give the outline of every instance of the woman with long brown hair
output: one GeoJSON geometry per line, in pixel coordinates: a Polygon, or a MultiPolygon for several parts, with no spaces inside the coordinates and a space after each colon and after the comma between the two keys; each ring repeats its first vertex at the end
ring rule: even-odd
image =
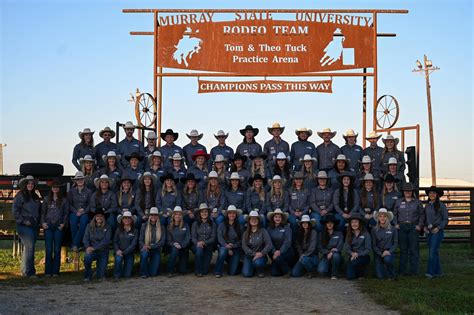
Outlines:
{"type": "Polygon", "coordinates": [[[181,206],[183,209],[185,217],[183,218],[188,225],[192,225],[195,219],[195,215],[194,212],[198,210],[199,206],[203,201],[203,197],[200,189],[198,184],[202,179],[204,182],[204,179],[196,178],[193,173],[189,173],[182,181],[184,183],[184,187],[182,191],[182,201],[181,206]]]}
{"type": "Polygon", "coordinates": [[[345,248],[345,251],[348,256],[348,262],[346,272],[346,276],[348,280],[353,280],[360,277],[364,277],[370,262],[371,240],[369,232],[365,229],[365,218],[358,213],[353,213],[349,218],[349,227],[347,228],[345,248]]]}
{"type": "Polygon", "coordinates": [[[321,259],[318,265],[318,273],[321,275],[327,275],[329,272],[332,280],[337,279],[338,273],[343,261],[342,257],[342,253],[344,241],[344,236],[342,232],[335,229],[340,220],[335,217],[333,213],[328,213],[322,218],[321,223],[324,227],[321,233],[318,245],[319,252],[322,254],[321,259]]]}
{"type": "Polygon", "coordinates": [[[296,247],[298,257],[298,261],[293,268],[291,275],[294,277],[301,277],[305,271],[308,278],[312,278],[314,272],[318,265],[318,244],[317,231],[313,228],[316,223],[315,219],[310,219],[309,215],[303,215],[298,222],[300,228],[297,230],[296,247]]]}
{"type": "Polygon", "coordinates": [[[191,234],[193,246],[192,249],[195,256],[195,274],[198,278],[209,273],[210,264],[216,241],[216,225],[210,218],[210,214],[209,207],[204,202],[198,207],[199,214],[192,226],[191,234]]]}
{"type": "Polygon", "coordinates": [[[134,253],[138,243],[138,239],[139,235],[138,231],[135,227],[136,216],[129,211],[125,211],[117,218],[119,225],[114,236],[113,244],[114,248],[114,278],[118,279],[122,277],[126,278],[130,278],[134,262],[134,253]]]}
{"type": "Polygon", "coordinates": [[[93,215],[97,210],[102,209],[107,215],[107,224],[115,231],[117,221],[118,209],[117,198],[114,192],[111,191],[110,188],[112,184],[112,180],[107,175],[103,175],[99,178],[95,179],[94,183],[97,189],[91,196],[91,204],[90,211],[93,215]]]}
{"type": "Polygon", "coordinates": [[[219,224],[217,231],[218,249],[218,256],[215,267],[215,274],[217,278],[221,278],[223,274],[224,262],[227,262],[229,275],[236,275],[238,272],[238,268],[240,260],[241,254],[242,229],[238,221],[238,217],[242,215],[242,211],[231,204],[223,213],[225,220],[223,223],[219,224]]]}
{"type": "Polygon", "coordinates": [[[225,197],[223,187],[219,183],[218,179],[218,175],[215,171],[211,171],[207,179],[207,187],[203,194],[203,202],[207,204],[211,210],[211,219],[218,225],[224,221],[224,216],[222,215],[222,211],[225,206],[225,197]]]}
{"type": "Polygon", "coordinates": [[[137,218],[136,227],[141,229],[141,224],[147,220],[149,216],[149,212],[151,208],[156,206],[156,195],[155,190],[157,178],[156,175],[149,173],[151,172],[146,172],[139,178],[139,188],[135,194],[135,199],[134,206],[137,213],[137,218]]]}
{"type": "Polygon", "coordinates": [[[292,232],[290,227],[287,223],[288,217],[288,213],[284,212],[280,209],[275,209],[275,211],[269,212],[267,216],[269,223],[267,230],[270,236],[273,248],[269,254],[272,261],[271,268],[272,276],[280,276],[289,277],[291,274],[291,269],[290,265],[294,254],[292,247],[292,232]]]}
{"type": "Polygon", "coordinates": [[[373,227],[377,224],[373,217],[373,213],[378,210],[381,206],[382,202],[380,196],[380,194],[376,191],[375,186],[375,182],[376,180],[372,174],[366,174],[364,178],[362,179],[361,184],[360,203],[361,211],[365,218],[369,224],[369,228],[373,227]]]}
{"type": "Polygon", "coordinates": [[[266,204],[265,206],[266,195],[265,184],[266,186],[267,179],[259,174],[257,174],[253,177],[249,178],[249,186],[251,187],[247,190],[246,197],[246,205],[247,213],[253,210],[258,211],[261,217],[262,227],[266,228],[267,224],[266,219],[266,204]]]}
{"type": "Polygon", "coordinates": [[[260,222],[260,215],[255,211],[251,211],[247,218],[247,228],[242,237],[242,248],[245,255],[243,260],[242,275],[245,277],[253,277],[255,270],[258,277],[263,279],[264,275],[264,268],[267,262],[267,256],[270,252],[272,248],[271,239],[266,229],[262,229],[260,222]]]}
{"type": "Polygon", "coordinates": [[[96,149],[95,151],[93,136],[95,132],[88,128],[83,129],[83,131],[78,133],[81,140],[81,142],[76,145],[73,150],[72,161],[73,165],[77,168],[78,171],[83,171],[80,166],[79,161],[82,157],[83,158],[88,155],[95,159],[95,155],[96,149]]]}

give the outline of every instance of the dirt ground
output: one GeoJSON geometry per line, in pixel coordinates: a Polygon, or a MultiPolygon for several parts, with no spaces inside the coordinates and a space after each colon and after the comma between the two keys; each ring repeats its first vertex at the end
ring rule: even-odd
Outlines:
{"type": "Polygon", "coordinates": [[[192,274],[168,278],[161,276],[146,279],[136,278],[115,282],[108,280],[102,283],[93,282],[85,284],[78,281],[65,284],[32,284],[28,286],[9,286],[0,284],[0,314],[20,314],[37,312],[44,313],[160,313],[173,314],[192,313],[205,314],[240,313],[250,314],[265,313],[352,313],[374,313],[395,314],[376,304],[360,292],[354,282],[318,278],[308,279],[304,278],[292,279],[266,277],[262,279],[255,278],[245,279],[240,276],[231,277],[225,276],[217,280],[213,275],[197,278],[192,274]]]}

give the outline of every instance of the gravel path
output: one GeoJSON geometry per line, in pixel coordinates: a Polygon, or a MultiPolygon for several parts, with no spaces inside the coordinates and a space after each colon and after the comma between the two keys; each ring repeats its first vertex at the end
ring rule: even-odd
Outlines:
{"type": "Polygon", "coordinates": [[[342,313],[361,314],[373,313],[396,314],[371,301],[358,290],[355,283],[344,280],[314,279],[301,278],[297,279],[273,278],[268,276],[262,279],[255,278],[245,279],[240,276],[233,277],[225,276],[219,280],[210,275],[199,279],[192,275],[169,278],[163,276],[145,279],[136,278],[118,282],[108,280],[103,283],[92,282],[87,284],[76,282],[64,284],[51,284],[45,285],[33,284],[29,286],[9,286],[0,284],[0,314],[47,313],[153,313],[180,314],[184,313],[221,314],[226,312],[252,314],[263,313],[342,313]]]}

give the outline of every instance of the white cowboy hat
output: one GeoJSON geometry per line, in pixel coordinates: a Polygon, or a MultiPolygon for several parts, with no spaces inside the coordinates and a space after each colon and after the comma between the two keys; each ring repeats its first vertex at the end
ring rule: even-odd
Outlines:
{"type": "Polygon", "coordinates": [[[252,218],[256,218],[260,221],[261,219],[259,213],[256,211],[252,210],[248,215],[245,215],[245,219],[247,222],[252,218]]]}
{"type": "Polygon", "coordinates": [[[222,211],[223,216],[228,216],[226,215],[230,212],[236,212],[238,217],[239,216],[242,214],[242,210],[240,209],[238,209],[234,206],[236,205],[229,205],[227,209],[228,210],[222,210],[222,211]]]}
{"type": "Polygon", "coordinates": [[[116,133],[111,128],[107,126],[107,127],[103,128],[105,129],[100,130],[99,135],[102,139],[103,138],[103,134],[106,132],[110,133],[111,134],[111,138],[115,137],[116,133]]]}
{"type": "Polygon", "coordinates": [[[149,211],[149,215],[159,215],[159,211],[157,207],[151,207],[149,211]]]}
{"type": "Polygon", "coordinates": [[[297,129],[296,128],[295,133],[298,137],[300,133],[304,132],[308,134],[308,137],[312,136],[313,132],[312,130],[305,127],[301,128],[297,129]]]}
{"type": "Polygon", "coordinates": [[[173,156],[170,156],[169,159],[174,160],[178,160],[180,161],[184,159],[184,157],[183,157],[178,153],[174,153],[173,156]]]}
{"type": "Polygon", "coordinates": [[[120,155],[117,155],[115,151],[110,151],[106,154],[108,155],[103,155],[102,158],[105,163],[107,163],[108,158],[115,158],[116,162],[117,161],[120,159],[120,155]]]}
{"type": "Polygon", "coordinates": [[[282,181],[282,180],[281,176],[277,175],[274,175],[271,180],[274,181],[282,181]]]}
{"type": "Polygon", "coordinates": [[[375,131],[371,131],[366,137],[367,141],[369,139],[378,139],[382,136],[381,134],[377,134],[375,131]]]}
{"type": "Polygon", "coordinates": [[[374,174],[369,173],[367,175],[366,173],[362,180],[363,182],[368,181],[375,181],[375,179],[373,175],[374,174]]]}
{"type": "Polygon", "coordinates": [[[79,159],[79,163],[82,164],[88,161],[95,163],[97,161],[90,155],[85,155],[85,156],[79,159]]]}
{"type": "Polygon", "coordinates": [[[267,127],[268,132],[271,134],[274,129],[280,129],[281,131],[281,133],[283,133],[285,128],[284,126],[281,126],[279,122],[274,122],[276,123],[273,123],[271,127],[267,127]]]}
{"type": "Polygon", "coordinates": [[[302,223],[307,222],[312,226],[314,226],[316,224],[316,220],[314,219],[312,219],[308,216],[310,215],[303,215],[301,218],[301,220],[298,220],[298,224],[301,225],[302,223]]]}
{"type": "Polygon", "coordinates": [[[134,124],[130,121],[128,121],[124,124],[123,129],[135,129],[135,128],[134,124]]]}
{"type": "Polygon", "coordinates": [[[154,157],[160,157],[158,158],[163,159],[162,155],[160,151],[157,150],[155,151],[147,157],[150,165],[154,157]]]}
{"type": "Polygon", "coordinates": [[[319,171],[317,174],[316,180],[317,179],[328,179],[328,175],[327,175],[326,171],[319,171]]]}
{"type": "Polygon", "coordinates": [[[137,215],[132,215],[132,213],[130,211],[126,210],[122,214],[117,217],[117,221],[120,225],[122,220],[122,219],[127,217],[132,218],[132,219],[135,223],[137,217],[135,216],[137,215]]]}
{"type": "Polygon", "coordinates": [[[171,210],[170,208],[168,212],[171,214],[179,212],[179,213],[183,213],[183,210],[181,206],[176,206],[171,210]]]}
{"type": "Polygon", "coordinates": [[[33,176],[29,175],[28,175],[25,177],[20,179],[18,183],[18,185],[20,188],[20,189],[24,187],[29,181],[33,181],[35,186],[37,185],[37,181],[33,176]]]}
{"type": "Polygon", "coordinates": [[[148,177],[151,178],[152,182],[152,185],[155,185],[158,178],[157,177],[155,174],[151,174],[153,173],[146,171],[148,172],[144,172],[139,178],[140,183],[143,185],[144,179],[148,177]]]}
{"type": "Polygon", "coordinates": [[[207,204],[208,203],[201,203],[199,206],[198,210],[199,212],[203,210],[208,210],[208,211],[210,210],[207,204]]]}
{"type": "Polygon", "coordinates": [[[196,129],[192,129],[194,130],[191,130],[189,134],[186,134],[186,135],[190,140],[191,138],[192,137],[197,137],[199,141],[201,138],[202,140],[203,134],[204,133],[199,133],[196,129]]]}
{"type": "Polygon", "coordinates": [[[281,152],[279,152],[276,156],[276,160],[289,160],[289,156],[288,158],[285,153],[281,152]]]}
{"type": "Polygon", "coordinates": [[[316,158],[313,157],[308,154],[305,154],[303,158],[300,159],[301,162],[310,161],[316,161],[316,158]]]}
{"type": "Polygon", "coordinates": [[[360,161],[362,164],[373,163],[374,159],[373,161],[370,156],[366,155],[364,156],[363,157],[361,161],[360,161]]]}
{"type": "Polygon", "coordinates": [[[338,133],[335,131],[333,131],[329,128],[325,128],[321,131],[318,131],[317,133],[320,138],[323,138],[323,134],[328,133],[331,135],[331,139],[332,138],[338,133]]]}
{"type": "Polygon", "coordinates": [[[94,184],[98,190],[100,187],[100,183],[103,181],[107,181],[109,184],[109,188],[111,187],[113,183],[113,179],[108,177],[105,173],[104,175],[101,175],[100,178],[98,178],[94,179],[94,184]]]}
{"type": "Polygon", "coordinates": [[[391,140],[394,141],[395,145],[398,145],[399,141],[399,138],[396,138],[392,135],[390,134],[385,137],[387,138],[383,138],[382,141],[385,145],[387,143],[385,142],[391,140]]]}
{"type": "Polygon", "coordinates": [[[222,136],[226,138],[228,137],[229,133],[226,133],[222,130],[218,130],[217,134],[214,134],[215,138],[222,137],[222,136]]]}
{"type": "Polygon", "coordinates": [[[342,136],[344,137],[342,138],[353,137],[357,137],[358,135],[358,133],[354,133],[356,132],[352,129],[348,129],[342,136]]]}
{"type": "Polygon", "coordinates": [[[96,131],[91,131],[91,129],[89,128],[84,128],[83,131],[78,132],[79,137],[82,138],[82,135],[89,134],[93,135],[95,132],[96,131]]]}
{"type": "Polygon", "coordinates": [[[76,172],[74,177],[71,179],[76,180],[85,179],[84,173],[81,171],[77,171],[79,172],[76,172]]]}
{"type": "Polygon", "coordinates": [[[390,157],[387,164],[389,165],[394,164],[398,164],[398,162],[396,158],[394,157],[390,157]]]}
{"type": "Polygon", "coordinates": [[[223,155],[219,154],[217,155],[216,156],[214,162],[214,163],[221,162],[226,162],[226,160],[223,155]]]}
{"type": "Polygon", "coordinates": [[[236,172],[232,172],[230,176],[229,180],[233,180],[235,179],[240,181],[241,179],[238,173],[236,172]]]}
{"type": "Polygon", "coordinates": [[[393,213],[385,208],[381,208],[377,211],[374,211],[373,216],[374,220],[377,220],[379,214],[386,214],[388,217],[390,222],[391,221],[392,221],[394,217],[393,213]]]}
{"type": "Polygon", "coordinates": [[[150,131],[145,138],[147,139],[156,140],[158,138],[156,133],[154,132],[156,131],[150,131]]]}
{"type": "Polygon", "coordinates": [[[218,175],[216,171],[213,171],[209,172],[209,173],[207,177],[207,179],[214,178],[218,178],[218,175]]]}
{"type": "Polygon", "coordinates": [[[346,162],[350,160],[348,159],[347,158],[344,154],[338,154],[336,158],[335,157],[334,161],[338,161],[343,160],[341,161],[346,161],[346,162]]]}
{"type": "Polygon", "coordinates": [[[271,221],[273,220],[273,218],[276,214],[280,214],[286,220],[288,219],[289,215],[289,213],[288,212],[284,212],[279,208],[278,208],[273,211],[269,212],[267,215],[268,220],[271,221]]]}

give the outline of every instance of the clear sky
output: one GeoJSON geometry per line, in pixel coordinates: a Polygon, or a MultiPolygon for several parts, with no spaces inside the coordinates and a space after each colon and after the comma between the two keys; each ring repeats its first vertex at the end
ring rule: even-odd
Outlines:
{"type": "MultiPolygon", "coordinates": [[[[474,181],[473,154],[473,110],[472,71],[473,9],[471,0],[375,1],[336,1],[326,0],[304,1],[287,0],[271,1],[248,0],[230,1],[118,1],[0,0],[0,92],[1,98],[0,143],[7,143],[4,153],[5,173],[16,174],[21,163],[38,161],[63,163],[67,175],[74,172],[71,162],[72,149],[79,140],[77,133],[87,126],[96,131],[95,142],[99,143],[98,131],[105,126],[115,127],[115,121],[135,120],[132,104],[126,101],[137,86],[143,91],[153,92],[153,54],[152,37],[130,36],[128,31],[153,31],[153,15],[120,13],[123,8],[335,8],[352,9],[360,8],[409,9],[408,15],[381,15],[378,20],[379,32],[397,33],[397,38],[379,38],[379,95],[390,94],[397,98],[402,109],[397,127],[421,124],[421,177],[430,177],[426,95],[424,78],[411,72],[417,60],[425,54],[441,69],[431,76],[433,115],[435,130],[437,168],[439,178],[456,178],[474,181]]],[[[315,131],[328,127],[338,131],[335,142],[342,145],[341,133],[350,128],[362,132],[362,78],[333,78],[333,94],[305,93],[263,94],[197,94],[197,78],[165,78],[163,86],[163,129],[171,127],[180,133],[179,146],[188,143],[185,133],[195,128],[204,133],[202,143],[208,147],[215,146],[214,134],[219,128],[230,132],[228,143],[235,147],[242,140],[238,130],[248,124],[259,127],[261,131],[256,140],[262,144],[270,138],[265,128],[277,120],[287,128],[283,136],[290,143],[296,141],[295,128],[307,126],[315,131]]],[[[318,144],[321,140],[315,135],[309,139],[318,144]]],[[[372,99],[370,78],[368,100],[372,99]]]]}

